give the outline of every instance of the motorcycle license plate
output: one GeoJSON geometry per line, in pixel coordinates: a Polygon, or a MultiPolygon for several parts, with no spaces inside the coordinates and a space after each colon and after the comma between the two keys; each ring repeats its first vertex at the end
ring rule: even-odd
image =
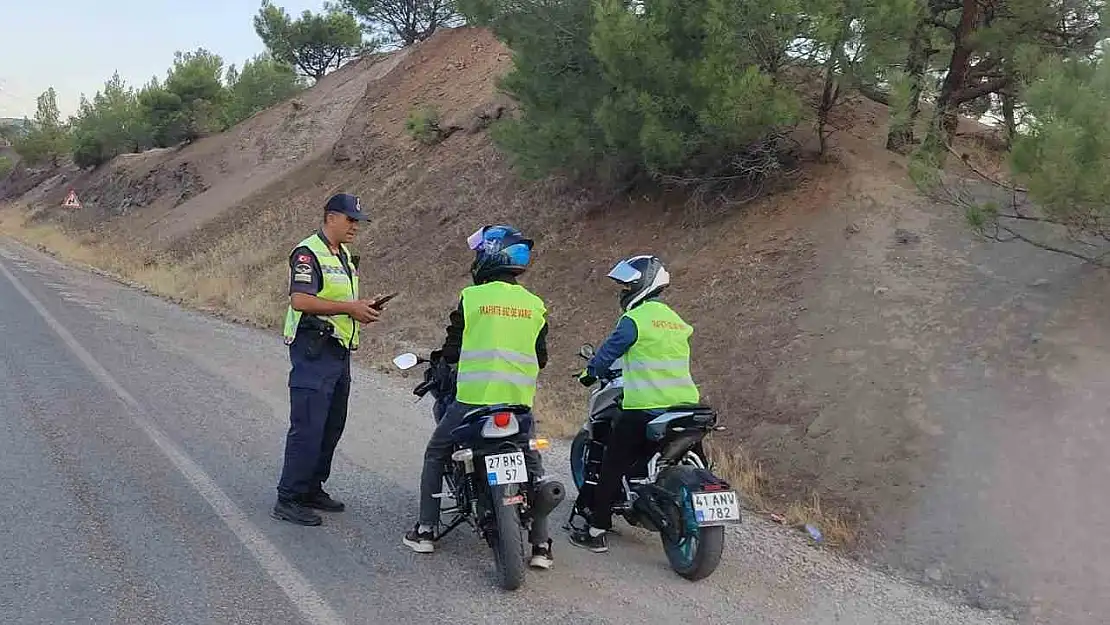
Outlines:
{"type": "Polygon", "coordinates": [[[523,451],[509,453],[486,456],[485,461],[487,472],[487,480],[490,485],[498,485],[527,482],[528,477],[523,451]]]}
{"type": "Polygon", "coordinates": [[[741,520],[738,495],[733,491],[714,491],[712,492],[699,492],[693,493],[693,505],[697,522],[701,525],[713,525],[741,520]]]}

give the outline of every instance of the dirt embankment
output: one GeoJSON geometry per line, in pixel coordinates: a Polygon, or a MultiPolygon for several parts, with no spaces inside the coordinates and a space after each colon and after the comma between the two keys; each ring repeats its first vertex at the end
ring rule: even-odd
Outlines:
{"type": "MultiPolygon", "coordinates": [[[[599,342],[618,317],[616,291],[603,274],[622,255],[650,251],[663,257],[675,281],[666,298],[696,327],[694,375],[729,427],[716,448],[730,452],[742,446],[764,469],[768,507],[780,511],[819,492],[827,506],[863,515],[867,546],[887,561],[960,586],[975,598],[1020,595],[1032,587],[1018,571],[1007,557],[1021,532],[991,534],[983,527],[997,517],[997,499],[967,499],[967,475],[999,484],[998,447],[1005,416],[981,401],[987,389],[1002,395],[1059,366],[1078,367],[1069,351],[1042,353],[1027,337],[1063,332],[1059,319],[1098,325],[1089,308],[1073,308],[1033,284],[1060,283],[1059,292],[1105,288],[1068,263],[1031,249],[974,242],[954,210],[925,202],[907,182],[904,159],[882,149],[887,116],[884,107],[862,99],[846,102],[833,116],[832,160],[808,164],[796,188],[759,202],[717,213],[690,209],[679,199],[620,198],[606,202],[555,181],[525,184],[514,176],[481,127],[506,109],[493,80],[512,63],[505,48],[481,29],[446,30],[403,54],[348,66],[292,102],[281,104],[224,133],[179,150],[128,156],[74,182],[86,207],[76,212],[59,209],[65,186],[23,196],[88,243],[116,249],[145,248],[146,265],[112,266],[166,294],[276,326],[284,312],[287,250],[319,223],[321,203],[336,190],[358,193],[374,215],[358,241],[367,293],[400,290],[385,320],[370,330],[363,357],[383,366],[398,350],[427,350],[440,342],[448,311],[467,280],[466,236],[479,224],[510,220],[537,238],[536,262],[525,281],[550,304],[552,363],[543,376],[538,408],[546,431],[568,433],[579,423],[584,392],[570,380],[582,341],[599,342]],[[424,104],[437,107],[446,126],[460,128],[439,145],[422,146],[403,132],[406,115],[424,104]]],[[[972,137],[963,137],[959,150],[990,151],[972,137]]],[[[112,256],[86,255],[104,265],[112,256]]]]}

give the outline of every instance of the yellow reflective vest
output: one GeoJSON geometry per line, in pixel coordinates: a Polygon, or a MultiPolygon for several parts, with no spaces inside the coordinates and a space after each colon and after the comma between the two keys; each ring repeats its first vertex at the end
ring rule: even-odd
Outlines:
{"type": "MultiPolygon", "coordinates": [[[[327,300],[338,301],[353,301],[358,298],[359,284],[357,269],[351,265],[351,274],[349,278],[338,255],[332,252],[318,234],[315,233],[302,241],[294,248],[307,247],[315,255],[321,270],[323,279],[322,287],[316,297],[327,300]]],[[[317,315],[318,318],[331,323],[334,329],[333,335],[343,346],[353,350],[357,349],[359,340],[359,325],[350,315],[317,315]]],[[[295,337],[302,313],[294,309],[289,305],[285,316],[284,335],[286,343],[291,343],[295,337]]],[[[347,246],[341,243],[341,248],[350,262],[351,255],[347,246]]]]}
{"type": "Polygon", "coordinates": [[[622,404],[623,409],[643,409],[666,408],[683,404],[697,404],[700,398],[700,393],[690,374],[690,354],[689,339],[694,329],[683,320],[667,304],[650,299],[623,314],[636,325],[637,339],[624,355],[623,376],[624,393],[622,404]]]}
{"type": "Polygon", "coordinates": [[[461,350],[457,372],[456,400],[475,405],[489,405],[503,403],[533,406],[539,367],[535,347],[538,336],[545,323],[546,307],[541,299],[520,285],[497,281],[467,287],[461,292],[464,323],[461,350]]]}

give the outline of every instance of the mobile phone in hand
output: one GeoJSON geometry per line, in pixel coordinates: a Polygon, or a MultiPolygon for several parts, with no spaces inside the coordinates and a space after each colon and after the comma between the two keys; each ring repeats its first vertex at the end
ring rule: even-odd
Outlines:
{"type": "Polygon", "coordinates": [[[375,300],[370,304],[372,308],[377,310],[381,310],[386,303],[398,295],[398,292],[393,292],[393,293],[386,295],[383,297],[375,300]]]}

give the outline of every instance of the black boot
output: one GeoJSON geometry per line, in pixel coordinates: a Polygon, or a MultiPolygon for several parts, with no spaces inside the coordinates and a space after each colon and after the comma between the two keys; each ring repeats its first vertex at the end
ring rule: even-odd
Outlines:
{"type": "Polygon", "coordinates": [[[275,504],[271,512],[271,517],[297,524],[307,526],[319,526],[322,522],[322,517],[301,503],[300,502],[279,498],[275,504]]]}
{"type": "Polygon", "coordinates": [[[340,501],[333,499],[329,494],[322,490],[317,492],[304,498],[304,505],[308,507],[330,512],[342,512],[345,508],[345,504],[340,501]]]}

